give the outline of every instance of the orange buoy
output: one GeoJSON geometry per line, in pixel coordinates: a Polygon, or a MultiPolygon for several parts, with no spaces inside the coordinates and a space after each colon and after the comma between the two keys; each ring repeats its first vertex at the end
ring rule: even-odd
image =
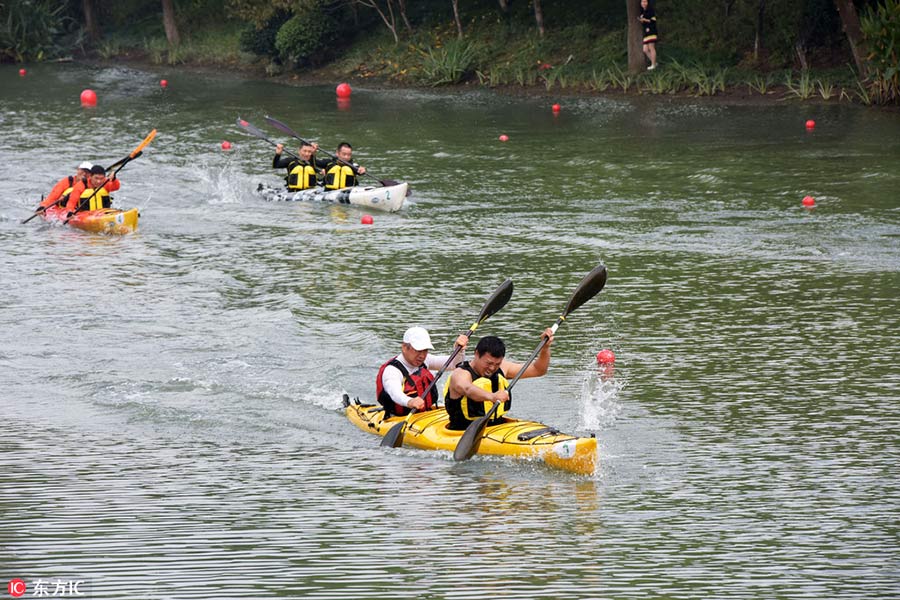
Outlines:
{"type": "Polygon", "coordinates": [[[166,79],[162,79],[161,81],[160,79],[160,86],[163,88],[167,88],[168,85],[168,81],[166,79]]]}
{"type": "Polygon", "coordinates": [[[561,108],[560,104],[557,103],[552,105],[552,110],[555,114],[556,113],[560,112],[561,108]]]}
{"type": "Polygon", "coordinates": [[[86,89],[81,92],[80,99],[82,106],[96,106],[97,102],[97,95],[92,89],[86,89]]]}
{"type": "Polygon", "coordinates": [[[814,120],[810,119],[806,121],[805,126],[807,130],[811,130],[815,128],[816,124],[814,120]]]}
{"type": "Polygon", "coordinates": [[[802,200],[802,205],[807,208],[811,208],[815,206],[815,201],[814,197],[806,195],[802,200]]]}
{"type": "Polygon", "coordinates": [[[610,349],[604,349],[598,352],[596,359],[598,364],[611,364],[615,362],[615,355],[610,349]]]}
{"type": "Polygon", "coordinates": [[[498,139],[500,140],[498,141],[504,142],[508,141],[509,137],[505,134],[501,134],[498,139]]]}
{"type": "Polygon", "coordinates": [[[372,225],[374,221],[373,217],[370,215],[366,214],[361,217],[361,224],[368,225],[372,225]]]}
{"type": "Polygon", "coordinates": [[[27,73],[26,69],[22,68],[19,71],[19,75],[23,77],[27,74],[27,73]]]}
{"type": "Polygon", "coordinates": [[[221,146],[222,150],[229,150],[233,147],[230,141],[225,140],[221,142],[221,146]]]}
{"type": "Polygon", "coordinates": [[[336,95],[340,98],[349,98],[352,93],[352,89],[350,85],[346,83],[340,83],[336,88],[336,95]]]}

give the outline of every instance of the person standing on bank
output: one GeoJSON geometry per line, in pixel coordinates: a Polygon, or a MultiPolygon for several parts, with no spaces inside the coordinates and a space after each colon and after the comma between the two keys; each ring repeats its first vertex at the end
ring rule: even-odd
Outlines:
{"type": "Polygon", "coordinates": [[[654,9],[650,7],[649,0],[640,0],[640,4],[641,10],[639,18],[641,24],[643,37],[643,52],[650,61],[650,65],[647,70],[654,70],[657,66],[656,44],[658,40],[657,23],[654,9]]]}
{"type": "MultiPolygon", "coordinates": [[[[378,401],[385,409],[385,418],[394,415],[407,415],[412,408],[417,411],[430,410],[436,403],[438,397],[437,386],[433,385],[426,398],[421,397],[434,380],[434,376],[429,369],[439,370],[450,357],[430,355],[428,351],[433,349],[428,331],[421,327],[412,327],[406,330],[401,347],[401,353],[385,363],[380,367],[376,379],[376,396],[378,401]]],[[[456,340],[455,344],[463,350],[457,354],[457,361],[453,367],[465,360],[465,348],[468,342],[468,337],[462,333],[456,340]]]]}

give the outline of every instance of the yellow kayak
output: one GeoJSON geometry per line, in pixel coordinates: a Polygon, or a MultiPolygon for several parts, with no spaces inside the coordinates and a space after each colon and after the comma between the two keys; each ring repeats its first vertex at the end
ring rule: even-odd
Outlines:
{"type": "MultiPolygon", "coordinates": [[[[112,208],[89,211],[81,211],[74,214],[66,224],[72,227],[95,233],[124,234],[131,233],[137,229],[139,215],[137,207],[128,210],[110,209],[112,208]]],[[[43,214],[44,220],[65,222],[67,218],[67,213],[63,207],[50,207],[43,214]]]]}
{"type": "MultiPolygon", "coordinates": [[[[597,441],[595,437],[577,437],[561,433],[554,429],[540,423],[506,418],[502,423],[486,427],[484,436],[478,448],[478,454],[512,456],[525,459],[539,459],[549,466],[578,474],[593,475],[596,467],[597,441]]],[[[403,437],[403,445],[428,450],[442,450],[453,452],[463,432],[446,429],[449,418],[444,407],[430,411],[413,414],[410,418],[403,437]]],[[[385,420],[383,408],[379,405],[365,405],[349,401],[349,397],[345,396],[346,415],[352,423],[363,430],[383,437],[397,423],[406,418],[394,416],[385,420]]]]}

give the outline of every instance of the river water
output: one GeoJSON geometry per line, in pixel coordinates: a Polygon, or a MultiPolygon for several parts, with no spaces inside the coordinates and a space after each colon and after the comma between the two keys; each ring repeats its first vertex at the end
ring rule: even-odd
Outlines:
{"type": "Polygon", "coordinates": [[[846,105],[742,105],[718,101],[647,97],[565,98],[556,117],[545,98],[509,98],[484,91],[450,92],[356,88],[348,105],[337,104],[332,86],[287,86],[226,75],[76,65],[34,65],[24,79],[8,64],[0,70],[0,242],[0,578],[25,580],[30,598],[40,583],[77,582],[95,598],[894,598],[900,595],[900,349],[900,115],[846,105]],[[516,283],[512,301],[478,331],[505,338],[511,359],[526,359],[584,274],[601,261],[610,269],[607,287],[560,326],[548,376],[519,384],[513,415],[599,438],[599,468],[595,477],[569,475],[527,462],[479,458],[456,464],[449,454],[378,448],[378,439],[350,425],[340,411],[343,392],[370,401],[376,367],[396,352],[407,325],[425,325],[440,352],[473,321],[487,296],[507,276],[516,283]],[[363,226],[356,206],[262,202],[251,193],[258,182],[277,183],[269,146],[234,127],[239,115],[284,142],[262,119],[269,113],[329,149],[346,138],[373,175],[412,183],[408,207],[363,226]],[[83,160],[109,164],[127,155],[153,127],[160,132],[143,156],[123,169],[115,204],[141,208],[140,230],[125,237],[96,236],[34,220],[21,225],[52,184],[83,160]],[[615,368],[598,370],[593,356],[605,347],[617,353],[615,368]],[[99,94],[97,109],[81,109],[77,96],[87,86],[99,94]],[[814,211],[800,206],[805,194],[817,198],[814,211]]]}

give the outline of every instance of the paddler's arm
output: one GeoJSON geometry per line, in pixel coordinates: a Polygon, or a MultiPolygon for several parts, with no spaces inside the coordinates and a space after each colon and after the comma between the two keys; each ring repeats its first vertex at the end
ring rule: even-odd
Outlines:
{"type": "Polygon", "coordinates": [[[74,184],[65,208],[69,212],[75,211],[80,201],[80,197],[86,188],[84,180],[77,180],[74,184]]]}
{"type": "MultiPolygon", "coordinates": [[[[551,355],[550,348],[553,342],[554,336],[553,332],[551,328],[546,328],[541,337],[546,337],[548,340],[541,350],[537,357],[520,377],[525,378],[542,376],[547,373],[549,366],[551,355]]],[[[507,378],[511,381],[517,375],[523,364],[508,361],[505,358],[501,364],[501,369],[507,378]]]]}
{"type": "Polygon", "coordinates": [[[509,393],[505,390],[500,390],[496,392],[491,392],[474,385],[471,374],[466,369],[458,368],[451,374],[450,387],[450,393],[452,398],[459,398],[465,396],[471,400],[483,402],[506,402],[509,398],[509,393]]]}
{"type": "MultiPolygon", "coordinates": [[[[455,341],[455,347],[460,345],[461,349],[457,354],[452,364],[447,368],[454,368],[466,360],[465,352],[469,339],[466,335],[460,334],[455,341]]],[[[438,371],[450,357],[450,355],[433,355],[429,353],[425,362],[425,366],[431,370],[438,371]]]]}
{"type": "Polygon", "coordinates": [[[286,168],[290,163],[293,159],[289,156],[283,156],[283,144],[277,144],[276,147],[275,154],[273,158],[273,168],[286,168]]]}

